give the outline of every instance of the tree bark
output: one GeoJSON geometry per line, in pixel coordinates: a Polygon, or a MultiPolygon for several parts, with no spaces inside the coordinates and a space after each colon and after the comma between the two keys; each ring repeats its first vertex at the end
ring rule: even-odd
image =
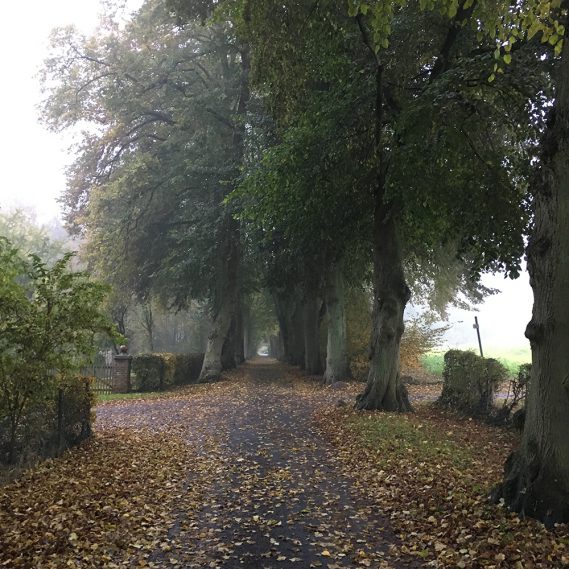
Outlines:
{"type": "Polygon", "coordinates": [[[244,323],[242,303],[241,299],[238,300],[237,312],[235,318],[234,352],[235,365],[241,365],[245,360],[245,344],[244,323]]]}
{"type": "Polygon", "coordinates": [[[246,304],[242,309],[243,325],[243,334],[244,356],[246,360],[254,358],[257,353],[257,347],[255,344],[256,339],[255,338],[253,321],[252,320],[250,307],[246,304]]]}
{"type": "Polygon", "coordinates": [[[276,293],[274,296],[275,307],[284,349],[283,360],[292,365],[297,365],[303,367],[305,362],[304,347],[304,332],[302,304],[298,300],[296,294],[276,293]]]}
{"type": "Polygon", "coordinates": [[[288,361],[291,365],[295,365],[304,368],[305,363],[304,320],[302,303],[297,301],[293,302],[293,310],[290,316],[289,332],[290,331],[288,347],[289,346],[288,361]]]}
{"type": "Polygon", "coordinates": [[[555,523],[569,522],[569,438],[567,432],[569,420],[569,272],[569,43],[566,37],[558,72],[556,100],[542,144],[542,160],[535,191],[535,225],[527,250],[528,267],[534,298],[532,318],[525,331],[532,347],[532,367],[529,392],[526,407],[526,420],[520,448],[507,459],[503,481],[493,494],[496,499],[502,498],[509,507],[522,515],[537,518],[549,526],[555,523]]]}
{"type": "Polygon", "coordinates": [[[281,333],[274,335],[269,336],[269,356],[277,359],[280,361],[284,361],[284,346],[281,333]]]}
{"type": "Polygon", "coordinates": [[[374,303],[372,333],[370,351],[370,368],[365,391],[357,399],[356,408],[404,412],[412,410],[406,390],[400,379],[399,371],[400,359],[400,343],[404,328],[403,318],[405,307],[410,297],[410,291],[405,281],[399,242],[394,219],[388,214],[386,218],[379,214],[375,221],[376,228],[374,274],[374,303]]]}
{"type": "Polygon", "coordinates": [[[233,316],[230,326],[223,345],[221,357],[222,371],[233,369],[238,366],[236,352],[238,339],[237,336],[236,315],[233,316]]]}
{"type": "Polygon", "coordinates": [[[328,384],[349,379],[351,375],[347,353],[347,338],[345,308],[345,295],[343,277],[341,270],[338,266],[333,266],[326,283],[325,296],[327,320],[327,342],[326,365],[324,380],[328,384]]]}
{"type": "Polygon", "coordinates": [[[320,350],[320,310],[322,302],[313,294],[307,294],[304,300],[303,314],[304,318],[304,351],[305,357],[304,368],[307,373],[313,375],[318,375],[322,374],[322,362],[320,350]]]}
{"type": "Polygon", "coordinates": [[[223,249],[220,253],[220,279],[221,285],[218,289],[214,302],[215,310],[211,329],[209,335],[203,363],[198,382],[203,383],[218,380],[223,369],[222,356],[223,348],[237,311],[238,287],[238,275],[240,260],[240,233],[237,223],[227,211],[225,221],[226,225],[223,249]]]}

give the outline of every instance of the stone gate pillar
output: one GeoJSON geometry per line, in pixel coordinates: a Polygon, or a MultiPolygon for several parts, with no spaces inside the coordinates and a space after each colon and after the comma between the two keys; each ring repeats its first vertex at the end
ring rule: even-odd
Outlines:
{"type": "Polygon", "coordinates": [[[130,376],[131,370],[132,356],[125,353],[121,353],[113,356],[112,377],[113,393],[126,393],[130,392],[131,388],[130,376]]]}

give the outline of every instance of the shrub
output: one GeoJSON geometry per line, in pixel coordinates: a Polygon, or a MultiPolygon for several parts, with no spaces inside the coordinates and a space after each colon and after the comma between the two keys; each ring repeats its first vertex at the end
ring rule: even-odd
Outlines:
{"type": "Polygon", "coordinates": [[[505,423],[510,421],[515,428],[522,430],[525,422],[525,402],[529,386],[532,366],[526,363],[519,366],[517,375],[511,379],[507,397],[502,407],[499,411],[496,418],[498,423],[505,423]]]}
{"type": "Polygon", "coordinates": [[[204,360],[204,354],[195,353],[193,354],[175,354],[174,384],[179,385],[194,383],[198,380],[204,360]]]}
{"type": "Polygon", "coordinates": [[[94,393],[91,388],[91,378],[79,376],[72,379],[65,380],[60,383],[61,397],[60,403],[62,408],[62,441],[65,446],[73,446],[78,444],[89,437],[91,433],[91,425],[94,419],[94,414],[93,409],[95,402],[95,398],[94,393]]]}
{"type": "MultiPolygon", "coordinates": [[[[32,440],[37,416],[48,416],[57,391],[58,377],[71,377],[78,371],[85,356],[93,351],[93,333],[100,331],[112,332],[109,320],[102,314],[102,304],[108,287],[92,281],[85,273],[70,271],[69,266],[72,255],[68,253],[51,267],[34,255],[24,256],[6,240],[0,237],[0,359],[0,423],[2,439],[7,449],[5,460],[13,464],[28,445],[27,436],[32,440]]],[[[41,419],[39,425],[47,425],[41,419]]]]}
{"type": "Polygon", "coordinates": [[[176,356],[170,353],[149,353],[147,354],[140,354],[133,357],[132,366],[132,370],[136,375],[137,386],[139,391],[150,391],[163,390],[174,383],[176,356]]]}
{"type": "Polygon", "coordinates": [[[64,449],[78,444],[90,436],[93,418],[94,394],[90,387],[90,378],[76,377],[58,381],[53,390],[41,399],[37,399],[27,406],[18,423],[14,439],[10,435],[10,429],[2,427],[9,424],[6,420],[0,422],[0,462],[14,463],[17,456],[20,463],[33,463],[36,458],[54,456],[64,449]]]}
{"type": "Polygon", "coordinates": [[[470,351],[450,350],[444,356],[445,367],[443,373],[444,384],[439,403],[446,406],[474,416],[490,416],[494,410],[493,404],[495,395],[499,385],[507,376],[507,370],[501,363],[494,359],[485,359],[470,351]]]}
{"type": "Polygon", "coordinates": [[[423,367],[422,362],[423,356],[440,346],[444,335],[450,327],[446,325],[433,326],[431,319],[424,316],[419,316],[410,319],[405,322],[405,331],[402,338],[400,352],[400,359],[401,367],[406,370],[416,370],[423,367]]]}

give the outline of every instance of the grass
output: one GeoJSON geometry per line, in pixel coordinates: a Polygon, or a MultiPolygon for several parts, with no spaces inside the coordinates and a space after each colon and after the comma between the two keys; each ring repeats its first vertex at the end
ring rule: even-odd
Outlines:
{"type": "Polygon", "coordinates": [[[107,394],[101,393],[97,393],[96,396],[97,403],[109,401],[121,400],[144,399],[149,399],[164,396],[164,391],[159,391],[157,392],[146,392],[142,393],[138,392],[122,393],[113,393],[107,394]]]}
{"type": "MultiPolygon", "coordinates": [[[[497,358],[508,370],[511,375],[517,374],[518,369],[521,364],[531,362],[531,353],[529,347],[505,349],[504,348],[490,349],[485,353],[485,357],[497,358]]],[[[442,376],[444,365],[444,351],[439,352],[431,352],[424,355],[421,360],[423,366],[427,372],[435,375],[442,376]]],[[[474,350],[477,354],[479,350],[474,350]]]]}
{"type": "Polygon", "coordinates": [[[407,457],[411,454],[420,457],[420,461],[432,461],[436,463],[443,460],[458,468],[469,468],[476,458],[470,449],[460,445],[444,436],[439,429],[425,422],[417,422],[406,415],[379,414],[370,416],[356,416],[352,421],[353,427],[367,444],[380,451],[381,455],[392,456],[402,458],[407,457]]]}

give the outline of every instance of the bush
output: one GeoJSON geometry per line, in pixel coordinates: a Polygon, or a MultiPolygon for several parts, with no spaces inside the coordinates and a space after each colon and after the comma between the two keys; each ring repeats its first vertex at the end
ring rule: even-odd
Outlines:
{"type": "Polygon", "coordinates": [[[91,426],[93,419],[94,394],[90,387],[90,378],[77,377],[58,381],[57,385],[51,393],[29,405],[18,422],[15,439],[11,439],[11,430],[8,426],[9,420],[0,421],[0,463],[14,463],[17,456],[19,464],[31,464],[39,457],[48,457],[55,456],[65,449],[80,443],[91,435],[91,426]]]}
{"type": "Polygon", "coordinates": [[[87,274],[71,271],[70,266],[72,255],[68,253],[51,267],[34,255],[25,256],[8,241],[0,237],[0,356],[0,440],[2,459],[13,464],[21,459],[20,453],[37,445],[36,432],[52,433],[49,423],[58,387],[58,377],[72,377],[78,371],[85,356],[93,351],[93,334],[100,331],[112,332],[110,323],[102,311],[102,304],[108,290],[106,286],[92,281],[87,274]]]}
{"type": "Polygon", "coordinates": [[[423,316],[420,316],[408,319],[405,323],[405,331],[401,341],[400,356],[401,367],[406,370],[416,370],[422,368],[422,360],[423,356],[440,346],[444,335],[449,329],[448,325],[433,326],[430,318],[423,316]]]}
{"type": "Polygon", "coordinates": [[[475,416],[490,416],[494,410],[493,401],[499,385],[507,376],[507,370],[501,363],[494,359],[485,359],[470,351],[450,350],[445,354],[444,359],[445,364],[443,374],[444,384],[439,403],[447,407],[475,416]]]}
{"type": "Polygon", "coordinates": [[[204,354],[193,353],[195,354],[175,354],[174,384],[179,385],[194,383],[198,380],[204,360],[204,354]]]}
{"type": "Polygon", "coordinates": [[[525,402],[529,386],[531,374],[531,364],[521,364],[518,369],[517,375],[511,379],[506,400],[498,413],[496,418],[498,423],[503,423],[510,422],[516,428],[522,430],[525,422],[525,402]]]}
{"type": "Polygon", "coordinates": [[[163,390],[174,383],[175,363],[175,355],[170,353],[153,353],[149,354],[140,354],[133,357],[132,366],[132,370],[136,375],[137,387],[139,391],[150,391],[163,390]]]}
{"type": "Polygon", "coordinates": [[[95,395],[91,388],[91,378],[84,377],[80,376],[60,383],[62,414],[63,421],[62,426],[62,440],[66,446],[74,446],[86,439],[91,435],[91,426],[94,419],[94,414],[93,409],[95,402],[95,395]]]}

